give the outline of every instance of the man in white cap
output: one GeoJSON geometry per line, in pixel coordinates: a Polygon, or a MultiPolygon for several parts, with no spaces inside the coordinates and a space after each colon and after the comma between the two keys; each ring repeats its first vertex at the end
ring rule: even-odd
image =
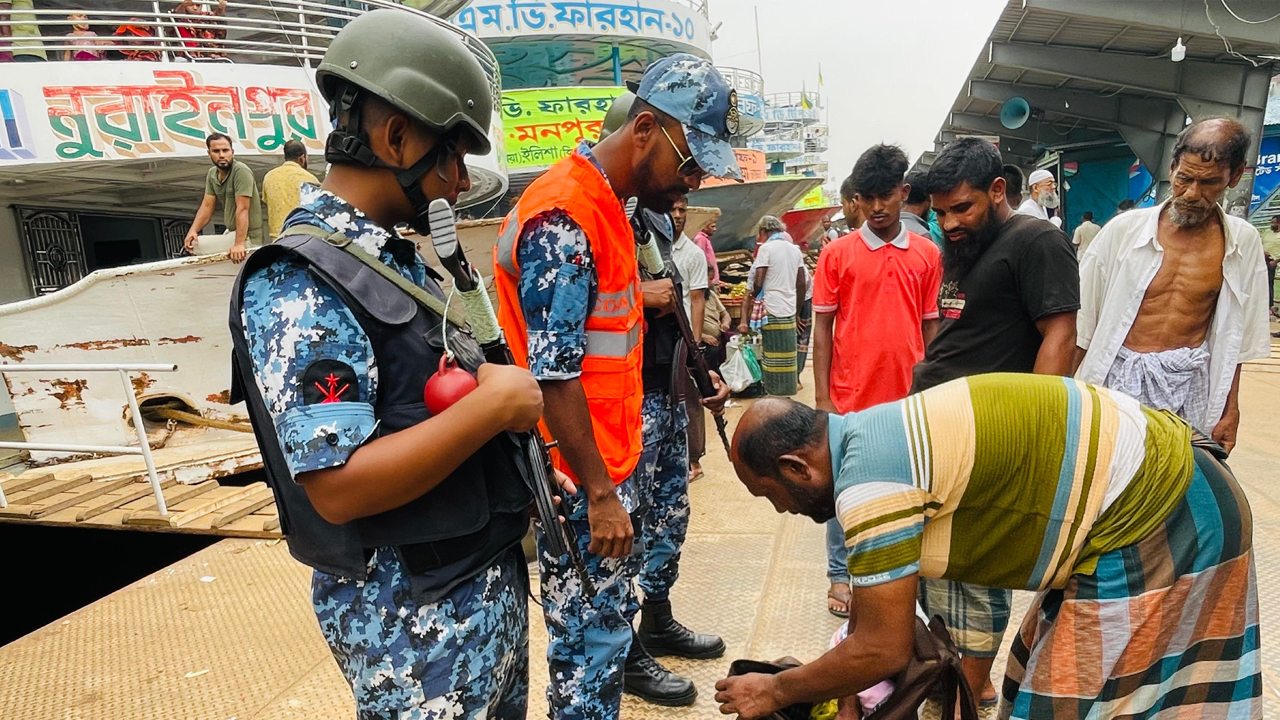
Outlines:
{"type": "Polygon", "coordinates": [[[1057,193],[1056,181],[1052,173],[1045,169],[1037,169],[1031,173],[1028,179],[1029,191],[1028,197],[1018,206],[1016,212],[1049,221],[1056,227],[1061,228],[1062,222],[1061,218],[1057,216],[1050,218],[1046,212],[1046,208],[1055,209],[1060,205],[1060,199],[1057,193]]]}

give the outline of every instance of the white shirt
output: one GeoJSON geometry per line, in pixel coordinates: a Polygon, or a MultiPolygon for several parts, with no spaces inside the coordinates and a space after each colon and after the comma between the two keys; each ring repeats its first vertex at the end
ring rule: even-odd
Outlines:
{"type": "Polygon", "coordinates": [[[1032,198],[1029,197],[1022,202],[1015,212],[1048,221],[1056,227],[1061,228],[1062,223],[1061,219],[1057,216],[1050,218],[1044,208],[1032,198]]]}
{"type": "MultiPolygon", "coordinates": [[[[1102,385],[1138,313],[1147,288],[1163,263],[1163,250],[1156,237],[1159,218],[1165,205],[1150,208],[1134,209],[1115,217],[1103,227],[1080,260],[1081,304],[1077,321],[1077,345],[1088,351],[1075,377],[1089,383],[1102,385]]],[[[1209,398],[1205,419],[1187,418],[1195,426],[1213,428],[1223,414],[1238,363],[1270,356],[1267,279],[1260,236],[1249,222],[1218,211],[1226,236],[1222,270],[1223,282],[1205,344],[1210,353],[1209,398]]]]}
{"type": "Polygon", "coordinates": [[[796,278],[803,261],[802,253],[796,245],[783,239],[767,241],[759,250],[754,266],[758,268],[768,268],[762,289],[764,310],[768,315],[776,317],[787,317],[796,315],[797,310],[796,297],[796,278]]]}
{"type": "Polygon", "coordinates": [[[1077,246],[1078,256],[1082,257],[1085,252],[1100,230],[1100,226],[1090,221],[1083,221],[1075,230],[1073,234],[1072,243],[1077,246]]]}
{"type": "Polygon", "coordinates": [[[683,232],[672,246],[672,259],[683,280],[684,293],[682,295],[686,316],[693,322],[691,306],[692,292],[705,290],[708,286],[708,267],[705,253],[683,232]]]}

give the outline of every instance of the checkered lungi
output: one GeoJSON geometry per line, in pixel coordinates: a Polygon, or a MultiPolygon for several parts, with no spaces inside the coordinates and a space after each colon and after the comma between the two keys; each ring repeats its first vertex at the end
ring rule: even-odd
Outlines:
{"type": "Polygon", "coordinates": [[[1185,718],[1262,718],[1258,597],[1252,547],[1252,521],[1249,503],[1228,469],[1202,450],[1196,449],[1196,471],[1183,500],[1161,526],[1138,543],[1102,555],[1093,575],[1072,577],[1066,588],[1041,592],[1013,642],[1004,683],[1000,717],[1045,720],[1118,717],[1169,720],[1185,718]]]}
{"type": "Polygon", "coordinates": [[[765,390],[772,395],[790,396],[797,392],[797,329],[795,316],[779,317],[770,315],[765,318],[761,331],[763,359],[761,363],[765,390]]]}

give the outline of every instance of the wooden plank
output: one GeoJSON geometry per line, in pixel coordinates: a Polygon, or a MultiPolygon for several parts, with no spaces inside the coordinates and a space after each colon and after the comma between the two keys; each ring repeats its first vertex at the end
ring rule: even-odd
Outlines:
{"type": "MultiPolygon", "coordinates": [[[[143,482],[139,488],[118,498],[114,498],[105,503],[84,510],[75,517],[76,522],[83,522],[111,511],[142,498],[153,495],[149,482],[143,482]]],[[[169,479],[161,482],[162,491],[177,484],[176,480],[169,479]]]]}
{"type": "Polygon", "coordinates": [[[201,517],[235,504],[255,493],[257,489],[251,485],[233,491],[221,497],[180,512],[171,512],[167,515],[161,516],[158,511],[146,510],[131,513],[124,518],[123,523],[127,525],[182,527],[201,517]]]}
{"type": "MultiPolygon", "coordinates": [[[[55,479],[55,475],[51,473],[46,473],[21,482],[11,487],[4,487],[6,495],[24,491],[35,487],[55,479]]],[[[5,480],[6,484],[10,480],[17,479],[11,475],[5,480]]]]}
{"type": "Polygon", "coordinates": [[[85,473],[56,485],[31,492],[31,494],[19,498],[15,497],[9,499],[12,504],[29,505],[44,499],[67,492],[81,486],[92,482],[92,475],[85,473]]]}
{"type": "Polygon", "coordinates": [[[266,520],[263,524],[263,531],[278,531],[280,528],[280,522],[278,516],[266,520]]]}
{"type": "Polygon", "coordinates": [[[219,529],[230,523],[245,517],[270,504],[274,501],[274,497],[269,487],[261,483],[256,483],[249,487],[254,487],[254,493],[247,499],[250,503],[236,510],[222,514],[212,520],[211,529],[219,529]]]}
{"type": "Polygon", "coordinates": [[[32,518],[39,518],[68,508],[135,484],[135,479],[127,478],[115,482],[97,483],[96,486],[86,492],[80,493],[71,498],[65,500],[40,507],[33,513],[32,518]]]}
{"type": "MultiPolygon", "coordinates": [[[[198,484],[184,487],[184,489],[169,496],[165,496],[166,507],[172,512],[174,507],[181,503],[210,491],[220,486],[215,480],[208,480],[198,484]]],[[[151,505],[135,512],[158,512],[158,504],[152,503],[151,505]]],[[[128,523],[128,514],[123,521],[128,523]]]]}

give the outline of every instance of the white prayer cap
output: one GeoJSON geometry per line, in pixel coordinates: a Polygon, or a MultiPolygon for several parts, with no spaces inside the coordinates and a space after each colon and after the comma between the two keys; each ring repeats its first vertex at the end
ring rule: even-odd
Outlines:
{"type": "Polygon", "coordinates": [[[1033,186],[1042,181],[1049,179],[1053,179],[1053,174],[1049,171],[1045,169],[1038,169],[1033,171],[1028,178],[1028,187],[1033,186]]]}

